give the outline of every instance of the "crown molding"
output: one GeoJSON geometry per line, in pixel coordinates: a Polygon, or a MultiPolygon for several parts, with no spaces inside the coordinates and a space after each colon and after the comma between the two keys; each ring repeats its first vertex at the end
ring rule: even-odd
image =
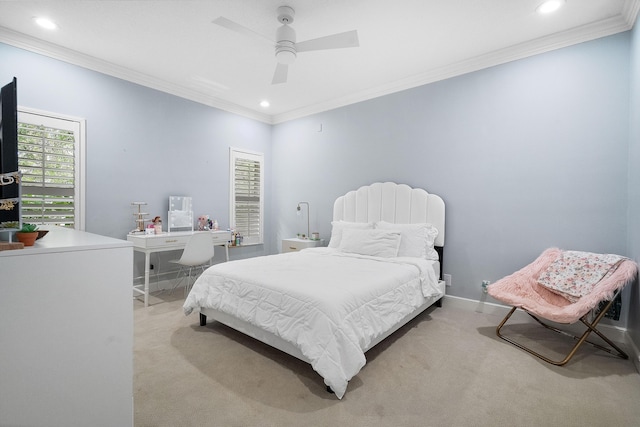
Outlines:
{"type": "Polygon", "coordinates": [[[272,121],[277,124],[383,96],[424,85],[525,58],[630,30],[634,24],[640,9],[640,0],[626,0],[623,14],[608,19],[512,46],[483,55],[413,76],[333,100],[273,116],[272,121]]]}
{"type": "Polygon", "coordinates": [[[639,12],[640,12],[640,0],[625,0],[625,4],[623,6],[622,16],[629,27],[629,29],[633,28],[639,12]]]}
{"type": "Polygon", "coordinates": [[[483,55],[386,84],[370,88],[360,92],[275,115],[270,115],[251,109],[178,85],[68,49],[5,28],[0,26],[0,41],[7,44],[147,87],[262,122],[269,124],[277,124],[383,96],[517,60],[630,30],[634,25],[640,10],[640,0],[626,0],[621,14],[608,19],[505,48],[483,55]]]}
{"type": "Polygon", "coordinates": [[[194,90],[183,87],[152,76],[110,63],[106,61],[65,48],[0,26],[0,41],[9,45],[98,72],[163,92],[239,115],[270,124],[272,120],[270,116],[214,97],[203,94],[194,90]]]}

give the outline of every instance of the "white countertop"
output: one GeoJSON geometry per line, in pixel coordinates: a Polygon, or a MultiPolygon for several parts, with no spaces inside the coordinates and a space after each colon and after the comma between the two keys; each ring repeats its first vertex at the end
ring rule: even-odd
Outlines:
{"type": "MultiPolygon", "coordinates": [[[[0,251],[0,257],[5,257],[31,255],[46,253],[65,252],[83,250],[90,250],[133,246],[131,242],[95,234],[62,227],[56,226],[39,226],[39,229],[46,230],[50,232],[42,238],[36,241],[33,246],[26,246],[22,249],[0,251]]],[[[6,233],[0,233],[0,238],[7,239],[6,233]]]]}

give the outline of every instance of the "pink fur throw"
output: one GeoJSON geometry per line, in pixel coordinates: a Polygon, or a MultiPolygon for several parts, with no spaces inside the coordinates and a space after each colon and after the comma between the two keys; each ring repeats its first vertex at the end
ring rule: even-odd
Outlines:
{"type": "Polygon", "coordinates": [[[617,289],[623,287],[637,276],[637,264],[630,260],[622,261],[618,268],[610,275],[602,279],[594,288],[592,292],[580,298],[576,302],[572,302],[542,286],[538,282],[539,276],[561,255],[562,250],[555,248],[551,248],[544,251],[535,261],[516,272],[499,280],[487,287],[488,293],[494,298],[503,302],[523,309],[541,317],[559,323],[574,323],[594,308],[602,301],[610,300],[617,289]]]}

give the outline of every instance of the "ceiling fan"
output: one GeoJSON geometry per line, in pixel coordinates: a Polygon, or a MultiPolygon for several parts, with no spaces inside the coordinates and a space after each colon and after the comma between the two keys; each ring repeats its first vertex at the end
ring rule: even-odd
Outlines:
{"type": "Polygon", "coordinates": [[[215,19],[213,23],[228,29],[254,38],[258,38],[275,46],[275,54],[277,63],[272,82],[272,84],[278,84],[287,82],[288,66],[294,62],[298,52],[355,47],[359,47],[358,35],[356,30],[349,31],[308,40],[301,42],[296,42],[296,34],[294,29],[290,25],[294,20],[295,10],[288,6],[282,6],[277,9],[277,18],[279,22],[283,24],[276,31],[275,41],[239,24],[221,16],[215,19]]]}

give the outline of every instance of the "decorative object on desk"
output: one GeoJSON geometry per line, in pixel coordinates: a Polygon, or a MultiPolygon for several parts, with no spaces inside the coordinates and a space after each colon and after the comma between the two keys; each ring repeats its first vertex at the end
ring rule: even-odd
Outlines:
{"type": "Polygon", "coordinates": [[[145,226],[145,222],[148,221],[146,218],[147,213],[141,211],[143,206],[148,204],[145,202],[132,202],[131,204],[134,208],[135,212],[133,213],[135,220],[136,228],[131,232],[144,232],[145,226]]]}
{"type": "Polygon", "coordinates": [[[201,231],[208,231],[210,228],[209,224],[210,222],[208,216],[209,215],[200,215],[198,218],[198,230],[201,231]]]}
{"type": "Polygon", "coordinates": [[[213,224],[213,230],[219,230],[219,225],[216,219],[215,221],[214,219],[213,224]]]}
{"type": "Polygon", "coordinates": [[[168,232],[175,231],[193,231],[194,227],[192,204],[192,198],[187,196],[170,196],[169,201],[169,206],[168,219],[169,223],[168,228],[168,232]]]}
{"type": "Polygon", "coordinates": [[[243,238],[239,232],[237,232],[233,231],[232,234],[231,246],[241,246],[242,244],[243,238]]]}
{"type": "Polygon", "coordinates": [[[320,240],[319,233],[320,232],[313,232],[311,236],[312,236],[311,239],[314,240],[320,240]]]}
{"type": "Polygon", "coordinates": [[[38,233],[37,228],[39,227],[35,224],[24,223],[21,228],[16,234],[16,238],[26,246],[33,246],[35,242],[38,237],[38,233]]]}
{"type": "Polygon", "coordinates": [[[161,218],[160,216],[156,216],[152,221],[154,229],[154,233],[157,234],[161,234],[162,232],[162,223],[161,218]]]}
{"type": "Polygon", "coordinates": [[[307,238],[310,234],[310,228],[309,224],[310,218],[310,204],[307,202],[302,201],[304,202],[298,202],[297,209],[297,214],[300,215],[301,213],[301,204],[306,204],[307,208],[307,235],[303,234],[302,237],[303,239],[307,238]]]}

